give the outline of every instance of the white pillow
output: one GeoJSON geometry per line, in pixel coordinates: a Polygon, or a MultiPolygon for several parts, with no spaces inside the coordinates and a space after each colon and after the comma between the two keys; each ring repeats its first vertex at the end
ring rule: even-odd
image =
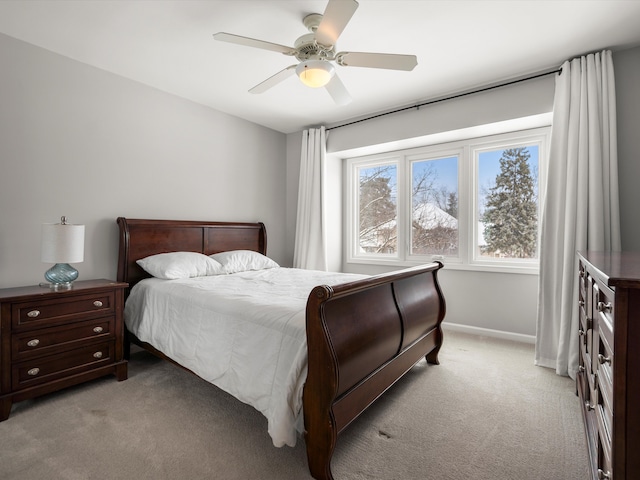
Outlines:
{"type": "Polygon", "coordinates": [[[167,279],[178,279],[222,274],[224,272],[221,264],[213,259],[203,254],[195,252],[172,252],[153,255],[136,261],[144,270],[156,278],[167,279]]]}
{"type": "Polygon", "coordinates": [[[228,274],[252,270],[259,270],[280,267],[277,263],[271,259],[257,252],[249,250],[232,250],[211,255],[210,257],[220,263],[224,270],[228,274]]]}

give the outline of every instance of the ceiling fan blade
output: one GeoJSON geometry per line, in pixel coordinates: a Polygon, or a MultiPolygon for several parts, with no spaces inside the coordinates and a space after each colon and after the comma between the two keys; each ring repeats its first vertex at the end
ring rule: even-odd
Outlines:
{"type": "Polygon", "coordinates": [[[353,52],[341,52],[336,55],[336,60],[339,65],[346,66],[350,66],[398,70],[411,71],[417,64],[417,57],[413,55],[373,53],[353,52]]]}
{"type": "Polygon", "coordinates": [[[273,51],[282,53],[287,55],[291,55],[295,54],[295,49],[291,47],[242,36],[221,32],[220,32],[213,35],[214,39],[231,43],[273,51]]]}
{"type": "Polygon", "coordinates": [[[329,0],[321,21],[315,33],[315,37],[317,42],[325,46],[330,46],[335,45],[337,40],[350,20],[359,5],[356,0],[329,0]]]}
{"type": "Polygon", "coordinates": [[[345,105],[351,102],[352,100],[351,96],[342,82],[339,78],[335,73],[331,80],[325,87],[328,92],[331,96],[337,105],[345,105]]]}
{"type": "Polygon", "coordinates": [[[284,80],[293,74],[295,69],[298,65],[292,65],[271,76],[271,77],[250,89],[249,92],[254,94],[258,94],[262,93],[276,85],[284,80]]]}

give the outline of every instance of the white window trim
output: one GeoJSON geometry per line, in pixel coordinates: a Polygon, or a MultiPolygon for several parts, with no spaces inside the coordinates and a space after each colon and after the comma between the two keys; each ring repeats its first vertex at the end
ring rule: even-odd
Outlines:
{"type": "MultiPolygon", "coordinates": [[[[348,253],[348,258],[356,258],[359,260],[351,263],[376,264],[391,264],[398,265],[402,264],[401,248],[399,244],[396,254],[373,254],[361,253],[356,256],[355,251],[358,247],[357,242],[348,241],[345,243],[348,253]]],[[[351,171],[351,175],[360,165],[365,164],[369,167],[383,166],[392,163],[397,164],[397,185],[400,185],[402,157],[395,153],[391,154],[390,153],[375,155],[360,159],[353,159],[349,160],[351,171]]],[[[357,239],[356,226],[358,219],[355,214],[359,199],[359,190],[356,188],[350,188],[347,186],[348,199],[346,203],[349,207],[347,207],[345,215],[347,226],[346,230],[348,239],[357,239]]],[[[397,216],[400,217],[400,204],[398,208],[397,216]]],[[[401,199],[396,199],[400,203],[401,199]]]]}
{"type": "MultiPolygon", "coordinates": [[[[345,242],[345,263],[407,267],[435,260],[442,261],[450,270],[461,270],[535,274],[539,273],[539,260],[494,260],[484,257],[476,258],[475,241],[470,240],[477,238],[477,218],[476,201],[477,197],[478,153],[484,149],[504,148],[510,144],[517,145],[537,143],[539,147],[538,184],[538,221],[541,222],[546,180],[545,175],[550,136],[550,121],[543,126],[539,126],[522,131],[516,125],[521,125],[521,118],[511,122],[502,122],[503,132],[489,135],[426,145],[419,147],[359,157],[346,158],[346,163],[345,242]],[[408,255],[410,236],[407,231],[401,232],[399,226],[398,235],[397,254],[386,256],[357,254],[357,227],[356,210],[358,191],[353,177],[356,166],[371,165],[396,160],[398,168],[398,219],[407,218],[408,199],[400,192],[401,188],[411,190],[411,180],[406,172],[410,159],[425,158],[437,158],[454,155],[460,151],[458,170],[458,198],[459,220],[459,248],[457,257],[428,256],[408,255]]],[[[399,225],[407,222],[400,221],[399,225]]]]}

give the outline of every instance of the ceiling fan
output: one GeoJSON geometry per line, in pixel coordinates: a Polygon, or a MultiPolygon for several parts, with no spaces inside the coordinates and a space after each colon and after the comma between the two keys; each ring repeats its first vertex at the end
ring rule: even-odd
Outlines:
{"type": "Polygon", "coordinates": [[[223,32],[217,33],[213,35],[216,40],[278,52],[288,56],[294,56],[300,63],[289,66],[250,89],[249,92],[256,94],[262,93],[276,85],[295,73],[305,85],[315,88],[324,87],[338,105],[343,105],[351,102],[351,97],[344,85],[337,75],[334,64],[346,67],[351,66],[410,71],[417,65],[417,57],[413,55],[355,52],[335,52],[336,41],[360,4],[355,0],[329,0],[324,14],[311,14],[304,17],[303,24],[311,32],[298,38],[292,47],[223,32]]]}

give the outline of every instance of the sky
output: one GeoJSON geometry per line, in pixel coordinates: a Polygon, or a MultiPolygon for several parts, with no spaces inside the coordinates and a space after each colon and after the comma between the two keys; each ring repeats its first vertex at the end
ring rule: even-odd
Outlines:
{"type": "MultiPolygon", "coordinates": [[[[499,149],[495,150],[485,151],[479,153],[479,160],[478,177],[480,189],[479,193],[482,199],[487,189],[495,184],[495,180],[500,172],[500,159],[504,149],[499,149]]],[[[446,187],[449,192],[458,191],[458,162],[457,157],[443,157],[445,158],[420,163],[421,167],[431,164],[437,173],[438,184],[446,187]]],[[[538,158],[538,145],[531,145],[527,147],[530,154],[529,164],[532,172],[537,168],[538,158]]],[[[418,175],[422,171],[418,168],[413,168],[418,175]]]]}
{"type": "MultiPolygon", "coordinates": [[[[458,192],[458,180],[459,168],[457,156],[450,156],[441,158],[415,162],[413,167],[414,171],[414,176],[418,176],[423,172],[425,168],[430,168],[435,171],[437,180],[437,186],[444,186],[450,192],[458,192]]],[[[500,159],[505,148],[491,150],[479,152],[478,157],[479,166],[478,173],[480,205],[484,204],[484,197],[488,189],[495,184],[495,180],[500,172],[500,159]]],[[[528,148],[530,155],[529,163],[532,172],[537,171],[539,145],[529,145],[528,148]]],[[[388,172],[391,176],[391,184],[396,185],[396,171],[394,169],[388,172]]],[[[394,196],[398,190],[394,188],[394,196]]]]}

